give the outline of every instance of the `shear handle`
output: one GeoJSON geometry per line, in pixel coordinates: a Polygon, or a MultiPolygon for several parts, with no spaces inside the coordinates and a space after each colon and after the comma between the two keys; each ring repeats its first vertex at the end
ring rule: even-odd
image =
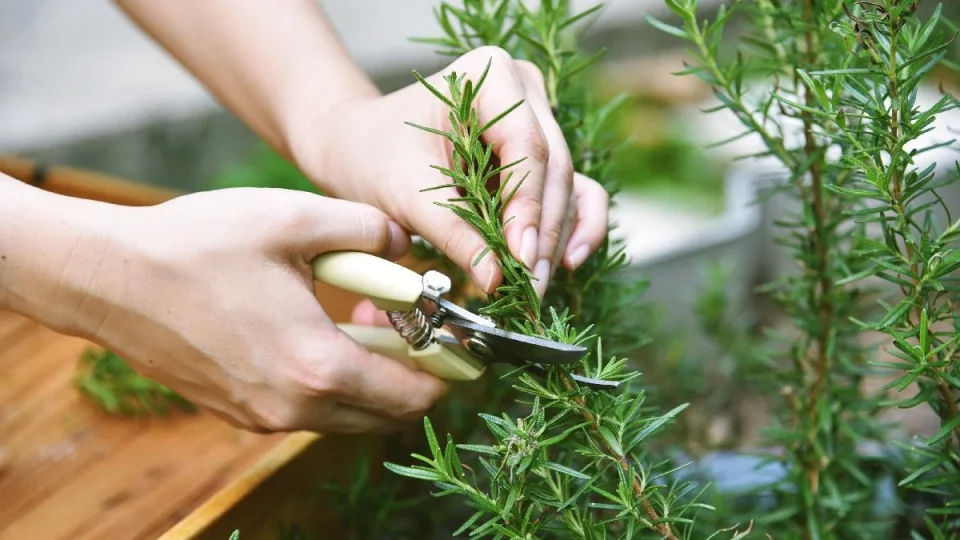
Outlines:
{"type": "MultiPolygon", "coordinates": [[[[399,362],[411,369],[424,371],[441,379],[453,381],[470,381],[479,379],[485,371],[484,364],[470,355],[461,347],[452,347],[442,342],[433,342],[424,349],[414,350],[393,328],[377,327],[349,324],[339,324],[338,328],[369,350],[399,362]]],[[[447,341],[452,338],[445,336],[447,341]]]]}
{"type": "MultiPolygon", "coordinates": [[[[316,257],[312,262],[314,278],[339,288],[365,296],[380,310],[406,312],[418,309],[424,290],[423,276],[405,267],[373,255],[361,252],[329,252],[316,257]]],[[[475,380],[481,377],[485,371],[485,364],[461,347],[448,345],[452,338],[444,329],[433,329],[445,342],[435,340],[419,350],[414,348],[392,327],[374,327],[341,323],[337,327],[370,351],[395,360],[410,368],[425,371],[439,378],[447,380],[475,380]]]]}
{"type": "Polygon", "coordinates": [[[344,290],[360,294],[370,299],[377,308],[384,311],[408,311],[417,307],[423,291],[422,275],[405,267],[374,255],[361,252],[329,252],[317,256],[312,262],[314,278],[344,290]]]}

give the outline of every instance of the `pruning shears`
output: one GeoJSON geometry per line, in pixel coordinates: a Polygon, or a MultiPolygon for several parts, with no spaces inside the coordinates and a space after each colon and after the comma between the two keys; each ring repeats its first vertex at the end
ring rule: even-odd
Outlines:
{"type": "MultiPolygon", "coordinates": [[[[490,364],[504,363],[520,367],[541,376],[546,373],[545,365],[569,365],[578,362],[587,352],[586,347],[558,342],[505,330],[487,318],[476,314],[442,297],[451,290],[451,278],[432,269],[422,275],[403,266],[368,253],[343,251],[323,253],[312,261],[314,278],[344,290],[360,294],[370,299],[376,308],[387,313],[393,328],[338,324],[339,328],[369,350],[446,380],[478,380],[490,364]]],[[[619,382],[572,375],[577,382],[593,389],[609,389],[618,387],[619,382]]]]}

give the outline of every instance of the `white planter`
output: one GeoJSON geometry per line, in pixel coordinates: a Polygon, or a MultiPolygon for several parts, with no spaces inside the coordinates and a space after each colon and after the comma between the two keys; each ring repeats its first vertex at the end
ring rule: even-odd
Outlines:
{"type": "Polygon", "coordinates": [[[663,322],[691,335],[688,352],[711,350],[705,337],[699,335],[695,318],[695,307],[707,284],[709,265],[716,262],[724,264],[728,295],[733,313],[748,320],[756,316],[752,294],[761,258],[762,224],[761,208],[753,203],[757,194],[756,180],[749,170],[734,167],[726,177],[724,189],[725,204],[723,212],[716,216],[698,215],[686,212],[682,207],[650,204],[637,194],[628,192],[618,195],[616,205],[611,212],[611,219],[620,225],[613,235],[624,239],[634,275],[649,279],[650,287],[642,300],[662,308],[663,322]]]}
{"type": "MultiPolygon", "coordinates": [[[[765,281],[798,271],[789,250],[775,242],[776,237],[785,231],[773,225],[775,220],[790,220],[802,210],[800,204],[784,194],[779,193],[765,199],[762,204],[763,226],[763,252],[762,270],[765,281]]],[[[706,146],[742,133],[744,128],[729,110],[704,115],[701,111],[719,105],[718,101],[712,99],[684,112],[691,136],[706,146]]],[[[788,179],[788,173],[775,158],[767,157],[739,162],[739,166],[749,169],[757,182],[758,193],[766,193],[771,187],[788,179]]],[[[934,128],[907,148],[912,149],[925,147],[957,138],[960,133],[960,110],[955,109],[939,116],[935,121],[934,128]]],[[[921,170],[934,162],[938,163],[936,183],[956,172],[954,165],[960,157],[960,145],[955,144],[951,147],[942,148],[922,154],[916,158],[915,166],[921,170]]],[[[721,161],[728,161],[740,156],[754,155],[767,150],[759,137],[752,135],[726,145],[709,149],[710,155],[721,161]]],[[[784,127],[786,143],[792,147],[798,146],[801,126],[796,119],[781,118],[774,108],[771,114],[771,122],[781,122],[784,127]]],[[[960,183],[936,190],[949,208],[954,222],[960,217],[960,183]]],[[[934,86],[924,86],[918,91],[917,106],[923,110],[931,106],[942,96],[934,86]]],[[[941,229],[948,225],[946,213],[938,206],[933,212],[941,229]]],[[[757,85],[752,92],[761,93],[770,89],[757,85]]],[[[839,159],[838,152],[828,152],[829,159],[839,159]]],[[[932,200],[931,196],[924,196],[923,201],[932,200]]]]}

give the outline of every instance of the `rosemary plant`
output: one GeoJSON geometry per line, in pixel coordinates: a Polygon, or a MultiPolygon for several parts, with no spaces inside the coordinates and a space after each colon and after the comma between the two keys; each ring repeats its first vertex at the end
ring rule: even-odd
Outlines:
{"type": "MultiPolygon", "coordinates": [[[[483,141],[484,130],[518,106],[519,102],[486,125],[480,125],[473,103],[488,74],[486,70],[475,82],[456,72],[445,77],[446,88],[435,88],[417,74],[419,81],[450,109],[450,125],[446,130],[427,126],[415,126],[451,141],[453,169],[437,167],[465,196],[444,205],[476,228],[498,260],[506,280],[481,310],[517,330],[568,343],[588,344],[593,352],[575,368],[552,367],[543,382],[521,372],[514,385],[528,409],[518,415],[480,413],[493,439],[490,444],[456,443],[451,435],[439,440],[428,418],[424,423],[430,454],[412,456],[423,464],[405,466],[387,462],[386,467],[398,474],[434,483],[441,490],[437,496],[458,496],[475,511],[454,534],[500,538],[610,538],[681,538],[690,520],[690,485],[671,482],[646,443],[684,407],[660,415],[650,410],[623,355],[645,342],[622,312],[637,309],[636,296],[645,284],[631,282],[624,272],[627,262],[622,247],[610,240],[575,273],[558,272],[542,307],[531,285],[531,273],[508,252],[502,229],[502,211],[513,193],[505,191],[516,163],[497,165],[492,161],[492,148],[483,141]],[[620,390],[605,392],[580,387],[569,375],[575,370],[590,377],[625,381],[620,390]],[[499,189],[492,193],[485,187],[492,178],[500,178],[499,189]]],[[[600,56],[583,56],[571,46],[574,39],[566,30],[600,7],[571,15],[567,2],[546,0],[534,11],[522,2],[467,0],[461,9],[444,2],[435,13],[446,36],[425,41],[442,47],[441,52],[458,55],[485,44],[504,48],[514,57],[533,61],[543,72],[551,105],[564,131],[577,170],[602,182],[612,196],[618,189],[606,173],[611,153],[618,142],[606,140],[605,123],[622,100],[596,104],[577,77],[600,56]]]]}
{"type": "Polygon", "coordinates": [[[926,22],[914,17],[918,0],[877,4],[859,3],[849,7],[837,31],[864,66],[857,70],[825,73],[811,84],[848,86],[851,90],[823,110],[844,108],[859,111],[859,118],[841,125],[857,150],[843,157],[843,164],[852,171],[855,182],[848,188],[835,188],[837,192],[865,204],[855,215],[859,221],[880,224],[881,236],[864,239],[872,265],[844,281],[850,282],[873,276],[894,285],[899,293],[893,302],[884,302],[884,317],[873,323],[861,323],[864,329],[886,333],[893,341],[895,362],[879,364],[895,371],[897,376],[886,388],[901,392],[915,383],[919,390],[914,395],[893,400],[890,404],[904,409],[926,404],[941,418],[941,428],[930,437],[905,447],[910,455],[906,470],[900,472],[899,485],[935,495],[936,503],[925,517],[926,532],[940,538],[960,534],[960,416],[957,404],[960,375],[956,362],[960,345],[960,317],[955,306],[959,296],[955,272],[960,268],[960,254],[955,247],[960,234],[960,221],[951,223],[951,210],[936,192],[958,180],[948,172],[946,180],[936,181],[936,162],[920,168],[916,163],[920,155],[956,143],[953,139],[920,146],[916,143],[932,128],[936,117],[957,106],[956,98],[947,92],[932,106],[923,108],[915,102],[921,82],[941,61],[954,36],[943,36],[939,6],[926,22]],[[949,223],[940,223],[933,210],[940,207],[949,223]]]}
{"type": "Polygon", "coordinates": [[[713,21],[697,22],[697,0],[665,0],[681,23],[676,27],[651,18],[653,26],[690,42],[697,62],[682,72],[710,83],[720,104],[715,110],[735,115],[745,129],[739,137],[757,137],[765,149],[759,156],[774,159],[783,167],[783,188],[802,209],[795,218],[782,220],[780,240],[793,254],[799,272],[767,287],[792,321],[791,335],[768,358],[783,403],[769,441],[778,447],[788,475],[772,487],[776,508],[757,519],[758,529],[791,538],[901,538],[893,522],[897,512],[886,512],[877,505],[882,471],[891,471],[901,485],[934,492],[942,503],[929,508],[923,529],[910,530],[914,537],[948,538],[957,534],[957,455],[956,356],[959,324],[952,303],[957,293],[950,274],[960,267],[960,258],[951,247],[959,225],[938,226],[930,209],[943,202],[935,194],[934,165],[917,170],[915,163],[919,155],[953,141],[918,148],[913,143],[932,128],[933,119],[956,103],[949,94],[926,110],[917,105],[918,89],[952,40],[942,35],[939,7],[926,22],[916,16],[919,0],[774,0],[736,1],[713,21]],[[889,448],[890,432],[876,420],[883,407],[916,405],[928,404],[941,416],[943,429],[919,446],[908,446],[908,457],[899,461],[871,448],[889,448]],[[900,392],[916,381],[921,391],[909,398],[890,401],[863,392],[863,380],[883,368],[899,370],[891,387],[900,392]],[[730,60],[720,60],[721,37],[736,7],[750,10],[751,34],[741,37],[742,46],[730,60]],[[899,362],[882,364],[862,344],[867,331],[885,333],[892,339],[899,362]],[[870,298],[887,290],[870,285],[879,279],[899,287],[900,299],[881,303],[878,318],[870,298]],[[750,92],[751,87],[771,83],[772,91],[750,92]]]}

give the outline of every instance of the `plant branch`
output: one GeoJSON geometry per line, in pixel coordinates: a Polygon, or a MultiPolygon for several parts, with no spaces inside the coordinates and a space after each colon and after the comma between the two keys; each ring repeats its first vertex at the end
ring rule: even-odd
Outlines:
{"type": "MultiPolygon", "coordinates": [[[[829,272],[829,236],[826,230],[825,222],[827,218],[824,206],[824,191],[821,173],[822,163],[816,156],[821,152],[816,143],[813,132],[813,118],[809,112],[802,112],[803,123],[804,149],[806,161],[810,163],[811,193],[811,200],[814,228],[811,240],[816,254],[818,288],[811,288],[813,299],[812,303],[819,315],[819,324],[815,340],[815,373],[808,397],[809,412],[808,443],[813,445],[819,424],[818,415],[820,408],[816,405],[822,397],[823,388],[830,371],[830,363],[828,353],[828,342],[832,325],[833,309],[830,297],[832,284],[829,272]]],[[[803,15],[806,28],[804,35],[806,47],[807,65],[816,66],[817,53],[814,47],[812,0],[804,0],[803,15]]],[[[806,465],[811,492],[815,494],[819,491],[819,476],[821,461],[815,456],[806,465]]],[[[814,108],[815,98],[811,88],[804,87],[804,97],[807,107],[814,108]]],[[[795,83],[799,86],[799,80],[795,83]]]]}
{"type": "MultiPolygon", "coordinates": [[[[662,518],[648,501],[642,485],[632,472],[633,468],[628,456],[614,448],[601,433],[599,420],[591,411],[583,398],[579,396],[573,399],[579,406],[583,416],[590,425],[590,434],[595,443],[603,447],[624,473],[631,476],[631,483],[634,496],[640,503],[651,522],[651,526],[667,540],[677,540],[677,535],[669,523],[658,523],[662,518]]],[[[566,376],[562,378],[564,386],[568,391],[573,391],[575,386],[572,380],[566,376]]]]}

